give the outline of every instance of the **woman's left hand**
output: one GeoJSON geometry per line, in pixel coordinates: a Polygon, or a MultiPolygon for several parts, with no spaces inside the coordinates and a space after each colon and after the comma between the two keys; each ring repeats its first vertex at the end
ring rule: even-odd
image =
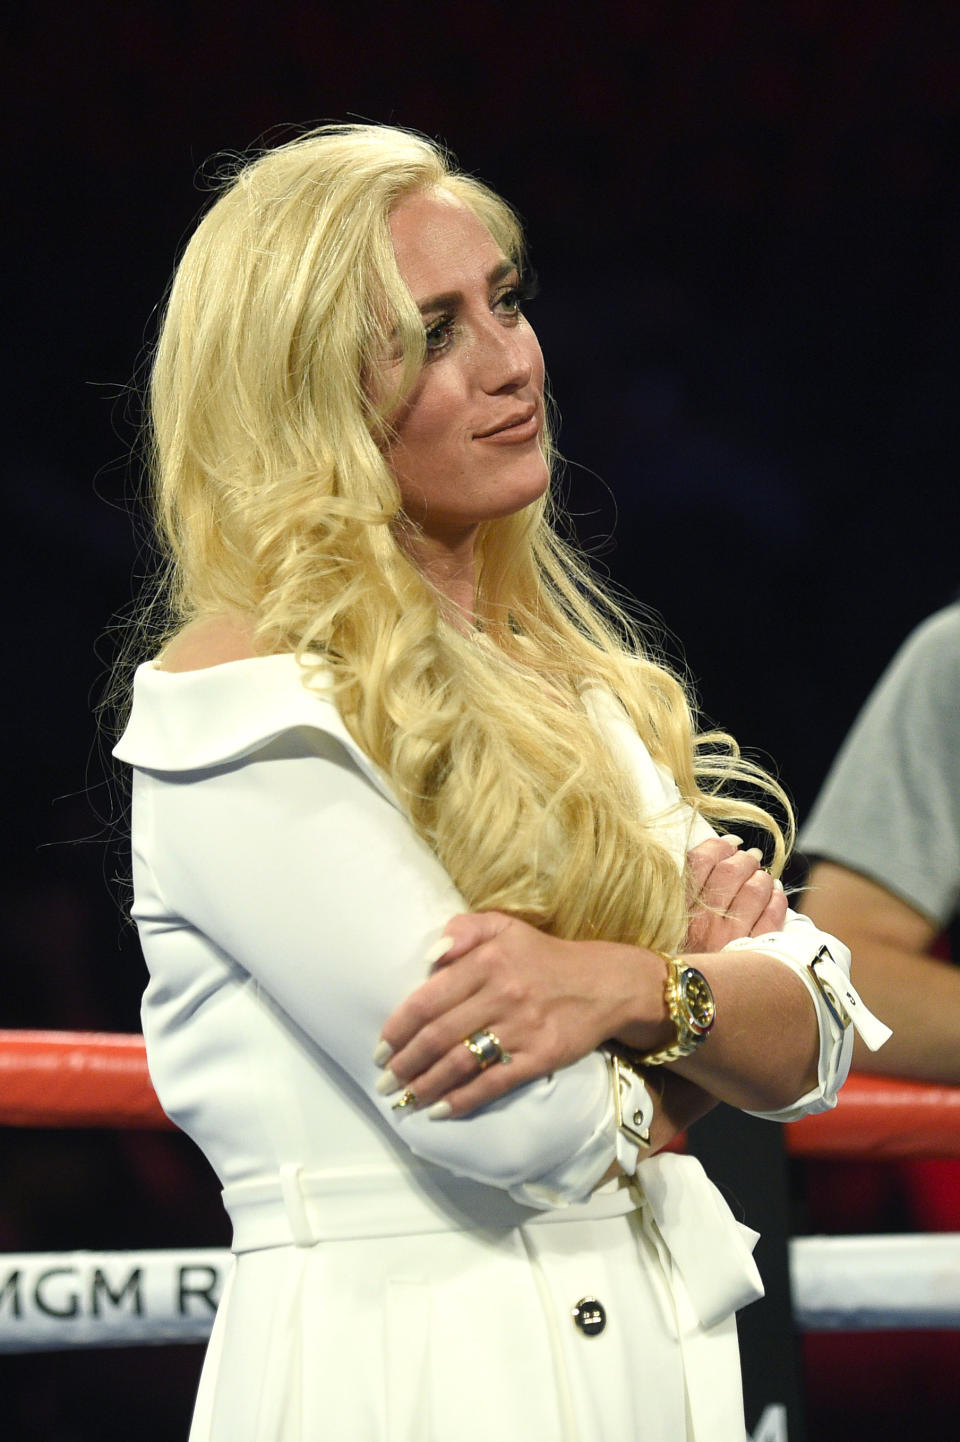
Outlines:
{"type": "Polygon", "coordinates": [[[518,1085],[572,1064],[618,1032],[628,1009],[635,1026],[638,1009],[649,1018],[650,1049],[664,1043],[669,1032],[663,997],[663,961],[654,952],[612,943],[561,940],[500,912],[485,912],[455,916],[444,930],[452,942],[433,975],[398,1007],[383,1029],[382,1038],[393,1050],[379,1089],[413,1092],[419,1110],[437,1107],[433,1116],[460,1116],[492,1101],[518,1085]],[[476,1032],[490,1032],[509,1061],[480,1070],[477,1056],[464,1044],[476,1032]]]}
{"type": "Polygon", "coordinates": [[[780,930],[785,923],[788,904],[783,888],[761,865],[762,856],[759,850],[740,851],[739,840],[724,835],[701,842],[687,854],[687,872],[690,889],[690,919],[682,952],[706,952],[720,950],[732,940],[780,930]]]}

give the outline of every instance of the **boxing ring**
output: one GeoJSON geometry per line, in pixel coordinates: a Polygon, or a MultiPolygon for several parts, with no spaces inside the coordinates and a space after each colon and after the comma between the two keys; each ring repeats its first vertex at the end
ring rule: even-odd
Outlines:
{"type": "MultiPolygon", "coordinates": [[[[10,1253],[0,1256],[0,1354],[203,1341],[209,1333],[231,1254],[224,1248],[108,1252],[10,1253]]],[[[801,1332],[960,1328],[960,1233],[874,1236],[794,1237],[789,1244],[794,1322],[801,1332]]],[[[0,1126],[39,1128],[130,1128],[171,1129],[150,1084],[142,1038],[135,1035],[0,1030],[0,1126]]],[[[835,1111],[801,1120],[784,1129],[789,1156],[807,1159],[851,1159],[960,1158],[960,1089],[855,1075],[848,1080],[835,1111]]]]}

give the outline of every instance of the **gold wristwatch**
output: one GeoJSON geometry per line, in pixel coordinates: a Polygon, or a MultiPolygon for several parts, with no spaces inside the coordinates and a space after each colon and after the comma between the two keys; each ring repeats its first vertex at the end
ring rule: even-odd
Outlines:
{"type": "Polygon", "coordinates": [[[676,1039],[672,1044],[656,1052],[642,1057],[642,1065],[659,1065],[675,1061],[692,1053],[706,1041],[716,1017],[716,1004],[710,984],[699,970],[680,959],[664,956],[667,968],[664,990],[665,1000],[670,1018],[676,1028],[676,1039]]]}

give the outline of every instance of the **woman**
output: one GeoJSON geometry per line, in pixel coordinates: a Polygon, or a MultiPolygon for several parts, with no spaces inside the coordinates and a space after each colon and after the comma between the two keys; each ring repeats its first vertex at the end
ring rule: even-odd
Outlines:
{"type": "Polygon", "coordinates": [[[785,842],[768,814],[719,790],[748,771],[718,737],[695,743],[683,690],[640,646],[547,524],[548,442],[541,351],[524,315],[521,235],[510,209],[418,137],[386,127],[327,127],[240,168],[190,240],[171,289],[151,381],[154,468],[171,627],[158,660],[138,669],[132,715],[116,754],[134,767],[135,910],[150,974],[142,1015],[154,1083],[168,1113],[199,1142],[222,1181],[238,1258],[211,1339],[191,1435],[193,1442],[317,1439],[629,1438],[743,1438],[733,1311],[761,1291],[748,1243],[695,1160],[653,1153],[717,1099],[783,1117],[831,1105],[849,1057],[847,951],[787,911],[771,877],[708,823],[746,820],[767,830],[779,868],[785,842]]]}

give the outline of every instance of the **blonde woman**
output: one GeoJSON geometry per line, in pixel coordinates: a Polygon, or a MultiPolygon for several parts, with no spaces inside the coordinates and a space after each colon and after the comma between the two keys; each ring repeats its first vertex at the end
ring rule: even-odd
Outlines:
{"type": "Polygon", "coordinates": [[[792,916],[769,871],[713,827],[746,821],[768,833],[774,874],[786,848],[774,819],[731,793],[748,772],[724,737],[696,740],[682,686],[653,660],[549,526],[550,452],[541,350],[525,316],[522,235],[509,207],[421,138],[392,128],[326,127],[237,168],[188,244],[173,282],[152,371],[151,420],[167,629],[158,657],[137,670],[132,714],[116,754],[133,767],[134,908],[150,973],[142,1015],[154,1083],[169,1114],[200,1144],[222,1181],[237,1254],[204,1367],[191,1442],[466,1442],[611,1438],[743,1440],[734,1310],[761,1293],[749,1241],[693,1159],[658,1153],[666,1140],[717,1100],[784,1118],[832,1105],[849,1060],[848,1016],[860,1016],[844,946],[792,916]]]}

